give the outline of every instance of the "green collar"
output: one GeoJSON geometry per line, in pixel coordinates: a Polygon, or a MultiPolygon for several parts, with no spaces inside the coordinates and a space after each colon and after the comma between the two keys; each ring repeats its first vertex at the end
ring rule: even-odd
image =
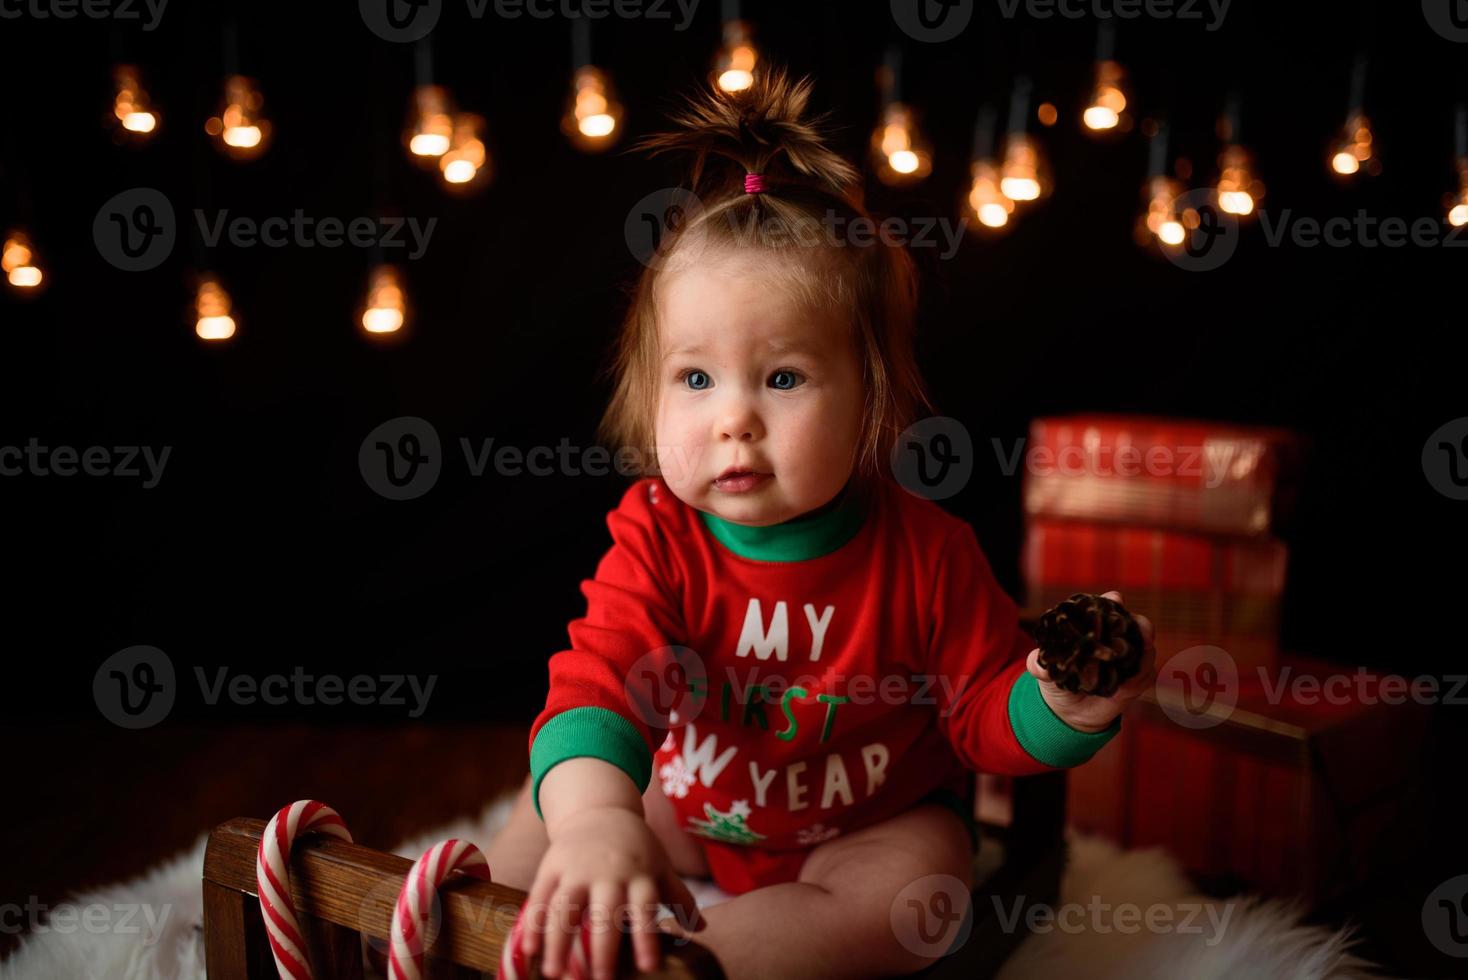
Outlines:
{"type": "Polygon", "coordinates": [[[850,482],[833,502],[814,512],[779,524],[759,527],[736,524],[706,512],[699,512],[703,522],[720,543],[740,557],[767,562],[790,562],[814,559],[838,550],[860,532],[867,511],[865,495],[850,482]]]}

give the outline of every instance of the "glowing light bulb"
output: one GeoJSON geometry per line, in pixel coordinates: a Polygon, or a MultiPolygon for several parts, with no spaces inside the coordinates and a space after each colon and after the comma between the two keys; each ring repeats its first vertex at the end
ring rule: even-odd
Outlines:
{"type": "Polygon", "coordinates": [[[904,104],[895,102],[887,105],[872,137],[872,150],[878,178],[889,185],[898,185],[919,180],[931,171],[931,154],[918,132],[913,111],[904,104]]]}
{"type": "Polygon", "coordinates": [[[213,277],[206,277],[200,282],[196,296],[196,334],[203,340],[224,340],[233,336],[236,331],[236,323],[232,315],[232,304],[229,295],[213,277]]]}
{"type": "Polygon", "coordinates": [[[1216,189],[1220,209],[1227,213],[1245,217],[1253,213],[1258,199],[1263,198],[1264,184],[1253,177],[1251,160],[1247,150],[1237,144],[1228,144],[1219,157],[1220,175],[1216,189]]]}
{"type": "Polygon", "coordinates": [[[621,107],[616,103],[610,82],[605,73],[592,66],[588,65],[577,69],[573,78],[571,95],[563,122],[563,129],[577,148],[590,152],[600,151],[612,145],[620,134],[621,107]]]}
{"type": "Polygon", "coordinates": [[[31,243],[25,234],[17,230],[10,233],[6,238],[0,254],[0,271],[4,271],[8,284],[20,290],[29,290],[37,288],[43,281],[44,275],[37,262],[31,243]]]}
{"type": "Polygon", "coordinates": [[[1044,191],[1044,184],[1040,171],[1040,158],[1038,148],[1025,133],[1012,133],[1007,141],[1000,185],[1001,192],[1012,201],[1021,202],[1037,200],[1044,191]]]}
{"type": "Polygon", "coordinates": [[[1127,100],[1121,86],[1123,72],[1117,61],[1101,61],[1098,66],[1096,87],[1090,104],[1083,114],[1084,126],[1093,131],[1106,131],[1116,127],[1127,104],[1127,100]]]}
{"type": "Polygon", "coordinates": [[[1449,210],[1448,215],[1448,222],[1455,227],[1462,227],[1468,223],[1468,157],[1464,157],[1459,160],[1458,166],[1460,181],[1460,189],[1449,210]]]}
{"type": "Polygon", "coordinates": [[[745,22],[735,20],[725,23],[723,45],[715,61],[716,84],[723,92],[732,93],[748,90],[753,84],[755,68],[759,61],[758,52],[752,43],[749,27],[745,22]]]}
{"type": "Polygon", "coordinates": [[[1015,203],[1003,194],[999,185],[998,169],[991,160],[977,160],[971,166],[972,181],[967,200],[970,210],[982,226],[995,229],[1004,227],[1015,209],[1015,203]]]}
{"type": "Polygon", "coordinates": [[[413,118],[408,135],[409,150],[415,156],[427,158],[441,157],[450,149],[454,126],[449,100],[445,89],[434,84],[417,87],[414,93],[413,118]]]}
{"type": "Polygon", "coordinates": [[[1186,240],[1186,229],[1176,209],[1176,202],[1183,191],[1181,184],[1172,178],[1159,175],[1149,182],[1146,192],[1148,203],[1147,210],[1142,220],[1146,231],[1157,238],[1164,245],[1175,248],[1186,240]]]}
{"type": "Polygon", "coordinates": [[[206,121],[205,128],[225,153],[240,159],[250,159],[263,152],[269,137],[270,125],[260,112],[264,98],[246,77],[235,75],[226,80],[224,104],[220,114],[206,121]]]}
{"type": "Polygon", "coordinates": [[[462,113],[454,117],[454,125],[449,148],[439,159],[439,167],[443,179],[448,185],[463,186],[476,181],[482,173],[487,171],[488,157],[485,145],[478,135],[483,121],[479,116],[462,113]]]}
{"type": "Polygon", "coordinates": [[[406,321],[406,305],[404,292],[397,272],[393,267],[384,265],[375,268],[371,275],[366,303],[361,315],[361,324],[368,333],[377,334],[391,333],[400,329],[406,321]]]}
{"type": "Polygon", "coordinates": [[[159,123],[159,114],[151,107],[149,97],[140,84],[137,68],[129,65],[121,65],[114,71],[117,91],[114,101],[114,114],[125,131],[142,136],[154,133],[159,123]]]}
{"type": "Polygon", "coordinates": [[[1351,115],[1333,149],[1331,160],[1331,168],[1337,175],[1350,176],[1360,171],[1362,164],[1370,160],[1373,154],[1373,138],[1368,119],[1360,112],[1351,115]]]}

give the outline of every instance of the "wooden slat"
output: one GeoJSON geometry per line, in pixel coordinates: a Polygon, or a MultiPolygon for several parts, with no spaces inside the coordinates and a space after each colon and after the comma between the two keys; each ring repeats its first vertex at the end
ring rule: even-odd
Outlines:
{"type": "MultiPolygon", "coordinates": [[[[306,836],[297,841],[292,852],[292,889],[297,911],[350,931],[381,940],[388,938],[394,902],[411,863],[407,859],[329,837],[306,836]]],[[[449,882],[439,891],[444,923],[430,953],[476,971],[496,972],[505,939],[527,895],[521,890],[465,877],[449,882]]],[[[206,896],[220,889],[256,897],[255,858],[265,821],[238,818],[219,825],[211,834],[205,857],[206,896]]],[[[724,977],[712,953],[692,942],[675,946],[664,937],[664,965],[660,970],[643,976],[665,980],[724,977]]],[[[219,942],[222,950],[233,941],[229,932],[219,942]]],[[[244,975],[222,972],[220,976],[234,978],[244,975]]],[[[246,900],[246,909],[256,900],[246,900]]]]}

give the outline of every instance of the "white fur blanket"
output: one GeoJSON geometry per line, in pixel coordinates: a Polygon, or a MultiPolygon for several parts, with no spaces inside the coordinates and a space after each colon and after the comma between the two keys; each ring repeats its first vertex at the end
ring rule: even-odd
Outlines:
{"type": "MultiPolygon", "coordinates": [[[[1037,926],[1002,970],[1000,980],[1047,980],[1059,976],[1083,976],[1097,980],[1171,980],[1181,976],[1194,980],[1349,980],[1380,977],[1372,965],[1351,954],[1351,934],[1301,924],[1301,909],[1286,902],[1246,897],[1218,902],[1196,894],[1174,860],[1160,849],[1123,852],[1105,841],[1072,835],[1071,855],[1054,924],[1037,926]],[[1145,923],[1165,921],[1167,928],[1148,928],[1145,923]]],[[[18,950],[0,966],[0,980],[205,980],[200,879],[205,839],[191,849],[135,879],[72,897],[76,911],[27,936],[18,950]],[[107,928],[87,928],[87,922],[104,923],[107,928]]],[[[488,843],[507,819],[515,796],[511,794],[489,804],[477,819],[460,821],[397,847],[395,852],[414,860],[432,843],[450,836],[488,843]]],[[[729,897],[708,881],[688,880],[701,906],[710,906],[729,897]]],[[[999,849],[992,841],[983,848],[979,863],[993,862],[999,849]]]]}

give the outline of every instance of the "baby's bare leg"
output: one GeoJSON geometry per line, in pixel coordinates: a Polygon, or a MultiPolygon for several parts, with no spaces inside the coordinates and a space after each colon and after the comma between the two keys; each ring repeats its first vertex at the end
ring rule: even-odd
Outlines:
{"type": "MultiPolygon", "coordinates": [[[[938,959],[957,935],[972,887],[972,850],[966,828],[950,809],[926,804],[877,824],[817,846],[804,865],[797,882],[762,887],[704,911],[706,927],[692,937],[715,953],[730,980],[753,978],[856,978],[893,976],[916,972],[938,959]]],[[[677,934],[681,931],[666,918],[664,927],[677,934]]]]}
{"type": "MultiPolygon", "coordinates": [[[[549,842],[543,821],[535,812],[531,795],[531,779],[527,775],[506,824],[484,850],[494,881],[524,891],[529,891],[549,842]]],[[[674,811],[654,778],[643,796],[645,818],[664,847],[680,874],[707,875],[708,871],[701,848],[695,839],[678,828],[674,811]]]]}

